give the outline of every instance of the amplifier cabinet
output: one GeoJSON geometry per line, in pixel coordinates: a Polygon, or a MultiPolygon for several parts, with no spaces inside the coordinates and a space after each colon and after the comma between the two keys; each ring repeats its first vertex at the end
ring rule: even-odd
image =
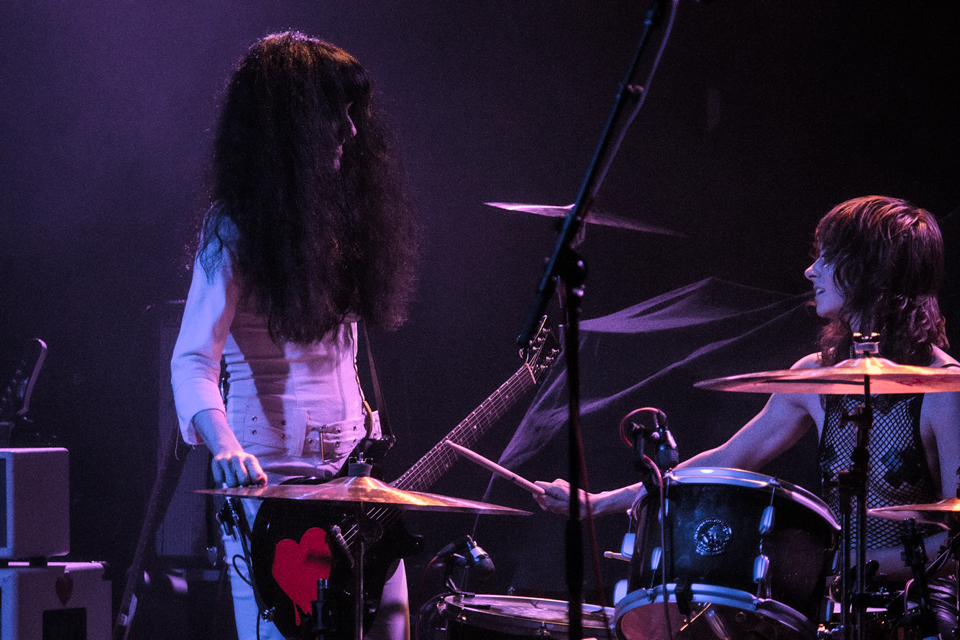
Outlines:
{"type": "Polygon", "coordinates": [[[20,562],[11,562],[7,568],[0,568],[0,640],[111,640],[111,583],[103,578],[103,564],[94,562],[51,563],[46,566],[33,566],[20,562]]]}
{"type": "Polygon", "coordinates": [[[69,452],[63,448],[1,448],[0,453],[0,537],[0,559],[12,560],[48,558],[68,554],[70,549],[69,505],[69,452]]]}

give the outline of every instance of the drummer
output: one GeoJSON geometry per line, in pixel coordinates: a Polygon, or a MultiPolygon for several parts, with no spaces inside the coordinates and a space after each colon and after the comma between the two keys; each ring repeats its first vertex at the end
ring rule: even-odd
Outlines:
{"type": "MultiPolygon", "coordinates": [[[[830,366],[854,356],[853,332],[878,332],[880,355],[899,364],[934,367],[958,367],[958,362],[943,351],[947,342],[936,296],[943,274],[943,241],[934,215],[905,201],[888,197],[870,196],[846,201],[827,213],[817,226],[815,237],[816,260],[804,273],[813,284],[816,313],[829,321],[819,336],[819,352],[808,355],[792,365],[794,369],[830,366]]],[[[904,504],[931,503],[956,494],[960,450],[960,393],[948,393],[876,396],[873,403],[874,421],[870,437],[870,468],[867,491],[867,508],[904,504]]],[[[856,425],[846,418],[863,405],[863,396],[772,394],[763,410],[721,446],[695,455],[678,467],[723,467],[757,471],[795,444],[813,426],[819,435],[819,461],[825,500],[839,516],[836,472],[850,468],[850,452],[855,443],[856,425]]],[[[901,558],[902,522],[868,518],[866,539],[869,559],[875,560],[891,582],[903,583],[912,576],[901,558]]],[[[611,491],[589,494],[589,503],[594,515],[626,512],[634,504],[643,485],[636,484],[611,491]]],[[[551,483],[537,482],[547,493],[537,498],[542,508],[564,514],[568,508],[569,484],[562,479],[551,483]]],[[[927,530],[926,549],[936,551],[946,534],[927,530]]]]}

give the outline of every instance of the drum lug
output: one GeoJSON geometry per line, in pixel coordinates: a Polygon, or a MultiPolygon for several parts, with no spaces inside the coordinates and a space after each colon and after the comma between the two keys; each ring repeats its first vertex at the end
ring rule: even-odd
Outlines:
{"type": "Polygon", "coordinates": [[[705,613],[706,620],[716,637],[721,640],[732,640],[732,638],[721,618],[717,613],[714,608],[708,607],[705,613]]]}
{"type": "Polygon", "coordinates": [[[657,547],[652,550],[650,561],[650,570],[655,571],[659,568],[662,555],[662,547],[657,547]]]}
{"type": "Polygon", "coordinates": [[[613,600],[614,606],[629,593],[628,580],[620,580],[615,584],[614,589],[613,596],[613,600]]]}
{"type": "Polygon", "coordinates": [[[762,535],[766,535],[773,529],[775,520],[775,510],[773,506],[769,505],[763,511],[759,528],[759,533],[762,535]]]}
{"type": "Polygon", "coordinates": [[[753,576],[754,582],[759,584],[766,581],[770,563],[769,558],[765,555],[762,554],[756,557],[754,565],[753,576]]]}
{"type": "Polygon", "coordinates": [[[636,533],[626,533],[622,543],[620,552],[623,557],[628,560],[632,558],[636,542],[636,533]]]}

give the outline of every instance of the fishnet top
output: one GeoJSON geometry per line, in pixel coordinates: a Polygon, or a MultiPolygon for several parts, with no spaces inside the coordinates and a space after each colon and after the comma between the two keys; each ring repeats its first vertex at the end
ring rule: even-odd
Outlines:
{"type": "MultiPolygon", "coordinates": [[[[875,507],[934,502],[940,499],[940,491],[933,481],[926,459],[920,435],[920,415],[924,394],[872,396],[874,423],[869,436],[869,452],[870,466],[868,472],[866,505],[868,509],[875,507]]],[[[825,420],[820,444],[819,459],[825,501],[840,520],[840,502],[836,481],[838,472],[852,467],[851,455],[856,443],[856,421],[849,418],[863,410],[863,396],[832,396],[825,396],[825,420]]],[[[904,532],[901,522],[871,517],[867,519],[866,546],[871,549],[901,545],[900,537],[904,532]]],[[[855,536],[858,526],[855,510],[851,525],[855,536]]],[[[934,533],[932,528],[917,527],[926,535],[934,533]]]]}

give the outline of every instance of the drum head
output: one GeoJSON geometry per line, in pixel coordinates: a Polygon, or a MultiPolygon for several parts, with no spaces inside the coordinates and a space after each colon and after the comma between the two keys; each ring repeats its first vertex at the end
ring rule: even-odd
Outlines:
{"type": "MultiPolygon", "coordinates": [[[[459,594],[445,597],[439,606],[441,614],[455,631],[450,637],[470,639],[546,637],[560,639],[568,638],[568,602],[555,600],[509,596],[459,594]],[[470,629],[477,629],[475,634],[470,629]]],[[[583,629],[585,636],[605,637],[607,625],[612,623],[613,609],[585,604],[582,608],[583,629]]]]}
{"type": "Polygon", "coordinates": [[[810,640],[816,636],[816,630],[806,617],[787,606],[773,600],[759,599],[746,592],[708,585],[693,584],[689,589],[691,597],[685,607],[689,612],[686,616],[677,604],[676,584],[667,584],[667,604],[664,606],[664,590],[660,587],[648,590],[639,590],[626,595],[616,606],[614,617],[618,637],[627,640],[661,640],[668,637],[667,615],[669,611],[669,624],[675,640],[700,640],[716,638],[763,640],[810,640]]]}

